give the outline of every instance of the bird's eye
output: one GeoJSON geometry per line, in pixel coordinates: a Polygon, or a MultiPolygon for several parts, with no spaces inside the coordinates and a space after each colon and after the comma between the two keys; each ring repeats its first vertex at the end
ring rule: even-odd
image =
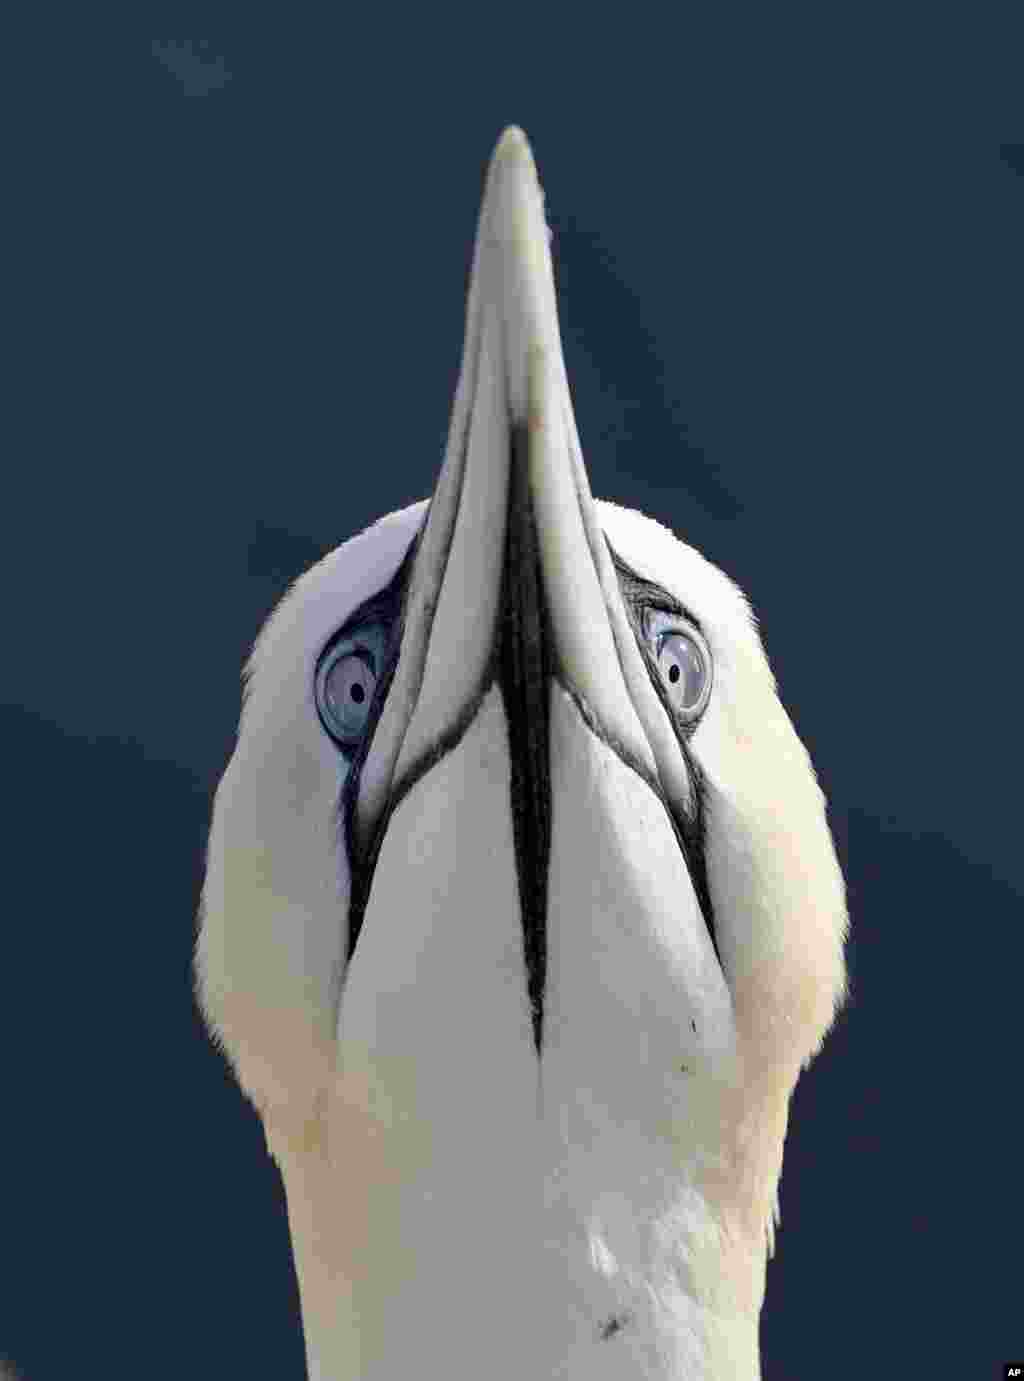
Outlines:
{"type": "Polygon", "coordinates": [[[321,721],[329,734],[343,749],[350,750],[355,747],[366,728],[376,686],[381,653],[379,638],[351,637],[338,643],[321,658],[316,675],[316,704],[321,721]]]}
{"type": "Polygon", "coordinates": [[[650,631],[659,671],[670,704],[678,716],[685,721],[695,721],[703,712],[710,696],[712,677],[711,657],[705,641],[695,629],[663,614],[658,614],[650,631]]]}

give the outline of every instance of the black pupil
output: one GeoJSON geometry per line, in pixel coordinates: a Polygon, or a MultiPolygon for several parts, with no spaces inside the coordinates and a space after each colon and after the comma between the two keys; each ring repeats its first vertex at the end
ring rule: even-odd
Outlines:
{"type": "Polygon", "coordinates": [[[668,672],[670,682],[674,683],[679,680],[681,673],[678,663],[673,663],[668,672]]]}
{"type": "Polygon", "coordinates": [[[365,689],[362,684],[355,682],[351,688],[351,698],[358,704],[362,704],[365,698],[365,689]]]}

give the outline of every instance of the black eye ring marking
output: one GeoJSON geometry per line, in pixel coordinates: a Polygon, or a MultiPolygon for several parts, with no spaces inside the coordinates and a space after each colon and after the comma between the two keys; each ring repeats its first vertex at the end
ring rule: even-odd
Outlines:
{"type": "Polygon", "coordinates": [[[405,597],[420,536],[417,532],[395,574],[387,586],[363,602],[330,637],[318,656],[314,677],[314,700],[320,721],[325,731],[351,764],[372,736],[391,682],[400,644],[405,597]],[[339,647],[350,644],[341,655],[351,654],[363,658],[373,667],[376,679],[365,720],[359,732],[348,735],[341,733],[322,703],[325,680],[338,658],[339,647]]]}
{"type": "Polygon", "coordinates": [[[683,748],[695,731],[707,707],[713,690],[714,670],[713,658],[701,623],[692,612],[667,590],[637,574],[616,552],[606,537],[606,542],[618,580],[625,607],[640,651],[655,689],[661,700],[683,748]],[[704,661],[707,678],[706,687],[695,713],[682,715],[672,703],[659,668],[651,634],[660,622],[667,628],[673,620],[677,620],[683,633],[696,636],[693,640],[704,661]]]}
{"type": "MultiPolygon", "coordinates": [[[[690,741],[700,721],[701,715],[689,721],[681,719],[671,704],[645,626],[649,611],[663,611],[676,617],[696,631],[705,647],[707,642],[702,625],[693,613],[669,592],[640,576],[619,557],[605,537],[637,643],[655,690],[659,696],[675,732],[693,789],[691,810],[670,810],[715,954],[721,965],[706,859],[706,814],[708,789],[705,775],[690,746],[690,741]]],[[[709,675],[713,686],[713,665],[709,652],[709,675]]]]}

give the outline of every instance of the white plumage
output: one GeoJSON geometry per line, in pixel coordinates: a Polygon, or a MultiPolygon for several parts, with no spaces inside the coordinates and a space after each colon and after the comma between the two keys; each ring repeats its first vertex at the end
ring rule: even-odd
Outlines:
{"type": "Polygon", "coordinates": [[[446,457],[433,499],[391,515],[343,545],[298,580],[264,627],[251,659],[238,743],[216,795],[197,962],[202,1009],[260,1114],[286,1188],[311,1376],[322,1381],[403,1381],[414,1376],[581,1381],[758,1376],[757,1333],[790,1095],[800,1069],[818,1049],[844,992],[845,894],[812,765],[781,704],[746,599],[727,577],[654,521],[589,496],[561,353],[542,196],[524,135],[505,132],[488,172],[469,292],[466,344],[446,457]],[[334,646],[344,674],[362,678],[345,711],[368,716],[362,738],[350,744],[328,734],[317,669],[334,646]],[[680,671],[710,681],[710,697],[695,723],[680,671]],[[390,585],[396,608],[356,614],[390,585]]]}

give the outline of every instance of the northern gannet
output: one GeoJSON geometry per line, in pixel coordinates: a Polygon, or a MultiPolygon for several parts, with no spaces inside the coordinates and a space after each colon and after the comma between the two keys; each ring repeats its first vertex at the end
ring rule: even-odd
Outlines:
{"type": "Polygon", "coordinates": [[[514,126],[501,136],[487,174],[469,286],[464,351],[444,462],[432,498],[385,517],[335,550],[296,582],[265,624],[250,659],[237,745],[215,795],[196,962],[201,1009],[258,1112],[284,1180],[312,1381],[541,1381],[718,1381],[759,1376],[758,1330],[791,1090],[831,1023],[844,994],[845,892],[813,767],[782,705],[746,598],[722,572],[649,517],[591,498],[563,361],[542,192],[526,137],[514,126]]]}

